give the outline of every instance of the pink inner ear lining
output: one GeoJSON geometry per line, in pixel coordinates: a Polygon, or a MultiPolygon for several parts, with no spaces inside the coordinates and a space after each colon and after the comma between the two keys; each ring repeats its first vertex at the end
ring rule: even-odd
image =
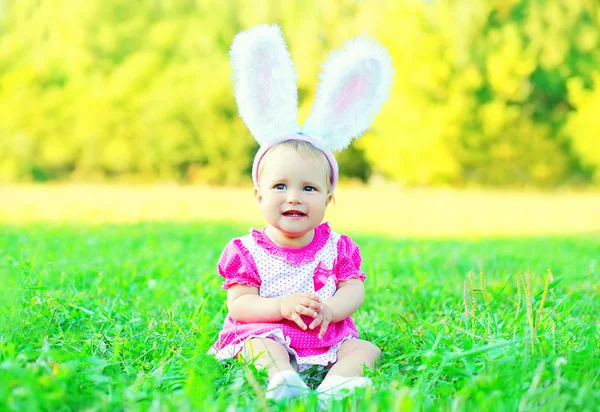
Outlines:
{"type": "Polygon", "coordinates": [[[339,113],[345,111],[347,107],[355,103],[357,100],[362,99],[367,89],[368,81],[365,75],[359,73],[355,73],[344,86],[336,103],[335,108],[336,112],[339,113]]]}
{"type": "Polygon", "coordinates": [[[261,61],[260,67],[260,71],[257,75],[259,89],[258,91],[260,104],[259,111],[262,115],[267,111],[269,103],[269,94],[271,86],[270,82],[271,76],[271,72],[273,68],[269,63],[269,56],[265,53],[263,49],[257,49],[255,52],[257,56],[256,61],[261,61]]]}

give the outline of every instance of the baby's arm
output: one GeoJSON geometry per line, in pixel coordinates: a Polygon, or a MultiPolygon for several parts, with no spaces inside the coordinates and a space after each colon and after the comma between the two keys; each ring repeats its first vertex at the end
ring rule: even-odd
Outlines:
{"type": "Polygon", "coordinates": [[[228,289],[227,298],[227,303],[229,314],[233,319],[243,323],[276,322],[283,320],[280,309],[280,298],[264,298],[259,296],[259,291],[257,287],[236,284],[228,289]]]}
{"type": "Polygon", "coordinates": [[[339,282],[338,288],[333,297],[326,301],[325,304],[331,308],[332,314],[332,318],[331,322],[335,323],[344,320],[350,316],[361,306],[364,301],[364,284],[360,279],[352,278],[348,280],[339,282]]]}
{"type": "Polygon", "coordinates": [[[325,334],[330,323],[342,321],[352,315],[362,304],[364,300],[364,285],[361,279],[352,278],[346,281],[340,281],[336,293],[328,300],[324,303],[318,315],[309,326],[311,330],[321,325],[318,337],[322,338],[325,334]]]}
{"type": "Polygon", "coordinates": [[[278,322],[285,318],[293,321],[303,329],[307,328],[306,324],[302,321],[300,315],[305,315],[315,317],[317,316],[317,311],[321,309],[320,299],[317,295],[310,293],[297,293],[285,297],[271,298],[266,298],[259,296],[259,291],[257,287],[235,284],[228,289],[227,302],[229,314],[234,320],[244,323],[278,322]]]}

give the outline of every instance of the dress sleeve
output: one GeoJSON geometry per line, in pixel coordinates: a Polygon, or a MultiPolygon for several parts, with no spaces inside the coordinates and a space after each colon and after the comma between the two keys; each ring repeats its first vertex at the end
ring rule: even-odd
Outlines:
{"type": "Polygon", "coordinates": [[[219,274],[225,278],[225,280],[222,285],[223,289],[227,289],[236,284],[241,284],[249,286],[260,287],[262,282],[257,270],[256,265],[252,256],[249,252],[243,245],[240,239],[234,239],[227,244],[220,257],[217,265],[219,274]]]}
{"type": "Polygon", "coordinates": [[[362,259],[360,254],[360,250],[357,244],[346,235],[342,235],[338,241],[337,246],[337,257],[336,274],[338,281],[346,281],[352,278],[357,278],[364,282],[366,275],[360,271],[360,268],[362,259]]]}

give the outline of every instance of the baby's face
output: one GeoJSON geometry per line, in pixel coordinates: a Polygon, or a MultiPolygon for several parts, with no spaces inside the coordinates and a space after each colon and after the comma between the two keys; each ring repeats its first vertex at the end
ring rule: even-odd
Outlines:
{"type": "Polygon", "coordinates": [[[304,235],[312,230],[322,222],[328,204],[333,195],[328,192],[326,181],[326,170],[315,159],[305,159],[301,155],[291,148],[283,146],[274,148],[274,153],[268,153],[263,160],[264,164],[259,179],[259,187],[255,191],[256,199],[267,223],[289,238],[296,238],[304,235]]]}

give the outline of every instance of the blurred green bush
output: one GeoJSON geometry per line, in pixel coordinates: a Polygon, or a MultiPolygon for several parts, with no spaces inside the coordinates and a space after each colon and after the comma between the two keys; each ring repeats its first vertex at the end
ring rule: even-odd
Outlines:
{"type": "Polygon", "coordinates": [[[370,131],[339,158],[343,175],[363,180],[378,175],[410,185],[473,184],[508,186],[552,186],[560,184],[600,184],[600,21],[595,0],[431,0],[327,1],[227,0],[140,0],[134,3],[118,0],[2,0],[0,16],[0,181],[153,179],[224,184],[249,182],[249,167],[257,146],[238,116],[230,76],[228,50],[235,33],[259,23],[280,23],[299,74],[300,123],[306,119],[313,101],[318,73],[327,53],[348,38],[363,33],[376,36],[389,49],[397,73],[392,96],[370,131]]]}

